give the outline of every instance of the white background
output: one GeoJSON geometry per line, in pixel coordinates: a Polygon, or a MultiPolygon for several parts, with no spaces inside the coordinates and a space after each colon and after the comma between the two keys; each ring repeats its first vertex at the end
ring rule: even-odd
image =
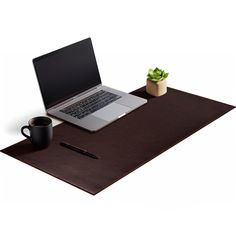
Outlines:
{"type": "MultiPolygon", "coordinates": [[[[0,149],[23,139],[20,133],[20,127],[27,123],[28,119],[34,116],[45,114],[41,97],[32,64],[32,58],[88,37],[92,37],[100,73],[104,84],[129,92],[145,84],[146,74],[149,67],[158,66],[171,73],[168,80],[169,86],[230,104],[236,105],[236,35],[235,30],[236,14],[233,0],[163,1],[101,1],[12,1],[0,1],[0,149]]],[[[6,236],[13,235],[142,235],[236,235],[236,153],[235,149],[236,139],[236,110],[233,110],[132,173],[95,196],[90,195],[10,157],[0,153],[0,235],[6,236]]]]}

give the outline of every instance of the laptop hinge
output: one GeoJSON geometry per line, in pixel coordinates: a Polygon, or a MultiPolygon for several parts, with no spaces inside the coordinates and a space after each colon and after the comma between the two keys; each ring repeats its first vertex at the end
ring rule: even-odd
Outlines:
{"type": "Polygon", "coordinates": [[[97,85],[81,93],[77,94],[77,95],[70,98],[62,102],[57,104],[52,107],[51,106],[48,110],[47,108],[47,112],[49,112],[56,109],[61,106],[67,103],[72,100],[74,100],[74,99],[79,97],[96,89],[102,86],[102,84],[98,84],[100,85],[97,85]]]}

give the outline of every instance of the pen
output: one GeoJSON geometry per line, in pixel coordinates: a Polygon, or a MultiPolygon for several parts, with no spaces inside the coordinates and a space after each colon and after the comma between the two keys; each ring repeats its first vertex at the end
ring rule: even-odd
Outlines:
{"type": "Polygon", "coordinates": [[[77,147],[65,142],[60,142],[60,145],[64,147],[74,151],[82,154],[94,159],[98,159],[99,158],[95,155],[89,152],[88,151],[77,147]]]}

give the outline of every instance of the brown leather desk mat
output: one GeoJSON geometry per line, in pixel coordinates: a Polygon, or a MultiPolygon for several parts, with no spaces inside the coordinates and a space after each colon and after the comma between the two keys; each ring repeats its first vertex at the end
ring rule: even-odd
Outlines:
{"type": "Polygon", "coordinates": [[[147,95],[144,87],[131,93],[148,99],[148,103],[124,117],[95,133],[90,133],[67,123],[62,123],[54,128],[54,137],[52,145],[47,149],[39,151],[34,150],[27,139],[3,150],[2,152],[49,174],[71,184],[92,194],[96,194],[102,190],[136,169],[179,142],[234,108],[234,106],[229,105],[173,89],[168,87],[168,93],[163,96],[155,98],[147,95]],[[93,153],[100,157],[98,160],[87,157],[58,145],[61,141],[65,141],[71,144],[76,145],[93,153]]]}

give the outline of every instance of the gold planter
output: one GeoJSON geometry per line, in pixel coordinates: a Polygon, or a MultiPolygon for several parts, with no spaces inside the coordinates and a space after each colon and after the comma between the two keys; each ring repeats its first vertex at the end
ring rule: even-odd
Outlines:
{"type": "Polygon", "coordinates": [[[164,95],[167,91],[167,84],[166,79],[165,79],[161,81],[156,83],[148,79],[147,78],[146,91],[146,92],[150,94],[151,95],[156,96],[160,96],[164,95]]]}

